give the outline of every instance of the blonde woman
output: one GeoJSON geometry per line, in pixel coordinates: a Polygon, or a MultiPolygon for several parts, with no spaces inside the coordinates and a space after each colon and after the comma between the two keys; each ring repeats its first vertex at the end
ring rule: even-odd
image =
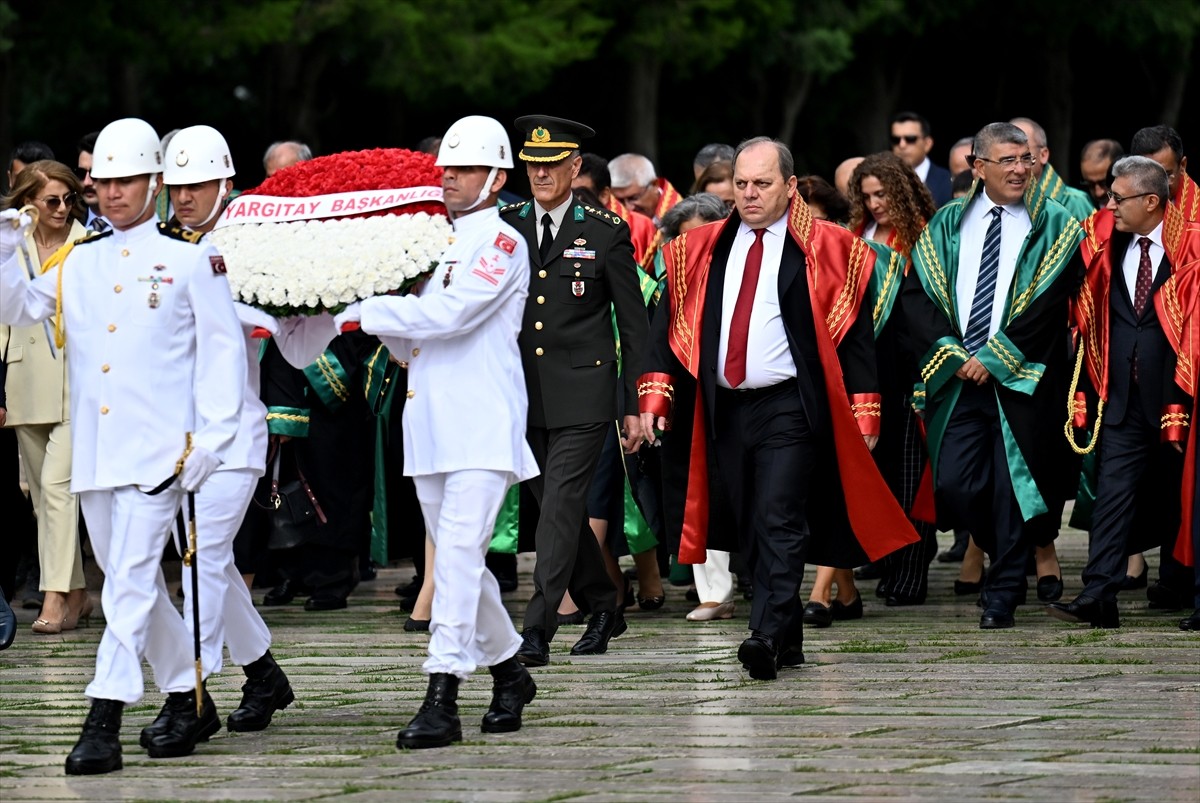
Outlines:
{"type": "MultiPolygon", "coordinates": [[[[37,634],[54,634],[74,629],[80,618],[89,616],[92,606],[85,587],[78,531],[78,503],[70,492],[71,458],[69,399],[65,350],[51,347],[47,326],[39,325],[24,327],[0,327],[0,357],[7,364],[5,426],[15,428],[20,454],[38,522],[38,546],[44,604],[31,629],[37,634]]],[[[16,209],[32,205],[39,218],[17,255],[27,269],[40,274],[40,266],[60,247],[87,234],[81,222],[86,216],[81,184],[70,167],[55,161],[41,160],[30,164],[15,178],[11,194],[0,200],[0,209],[16,209]],[[38,265],[29,264],[35,254],[38,265]]]]}

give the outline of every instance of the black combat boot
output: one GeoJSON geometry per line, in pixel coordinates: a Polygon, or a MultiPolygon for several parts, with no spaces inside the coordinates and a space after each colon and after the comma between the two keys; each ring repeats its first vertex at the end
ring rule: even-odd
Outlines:
{"type": "Polygon", "coordinates": [[[202,711],[198,717],[196,710],[196,690],[170,693],[160,715],[156,721],[143,732],[143,744],[152,758],[180,757],[191,754],[198,742],[207,740],[220,729],[221,724],[212,698],[204,688],[202,699],[202,711]]]}
{"type": "Polygon", "coordinates": [[[269,725],[275,712],[284,709],[294,701],[295,697],[287,677],[268,651],[256,661],[243,667],[247,680],[242,687],[243,696],[239,707],[228,716],[227,726],[230,731],[246,732],[263,730],[269,725]]]}
{"type": "Polygon", "coordinates": [[[65,772],[69,775],[103,774],[122,769],[123,765],[119,733],[124,702],[106,699],[94,699],[78,741],[65,761],[65,772]]]}
{"type": "Polygon", "coordinates": [[[493,694],[490,706],[482,721],[481,730],[487,733],[513,732],[521,728],[523,707],[534,699],[536,692],[536,686],[529,672],[514,656],[488,669],[493,677],[493,694]]]}
{"type": "Polygon", "coordinates": [[[424,703],[405,729],[400,732],[397,739],[397,748],[418,749],[442,747],[462,740],[462,734],[456,701],[459,683],[459,677],[446,673],[435,673],[430,675],[428,689],[424,703]]]}

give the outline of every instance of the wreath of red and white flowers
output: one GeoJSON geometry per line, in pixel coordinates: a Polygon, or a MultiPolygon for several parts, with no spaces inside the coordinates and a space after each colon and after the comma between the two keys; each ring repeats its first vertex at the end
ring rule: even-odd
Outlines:
{"type": "Polygon", "coordinates": [[[292,165],[231,201],[206,239],[216,246],[224,258],[233,297],[278,317],[341,310],[347,303],[383,294],[405,291],[433,271],[453,232],[441,199],[441,172],[432,155],[401,149],[378,149],[334,154],[292,165]]]}

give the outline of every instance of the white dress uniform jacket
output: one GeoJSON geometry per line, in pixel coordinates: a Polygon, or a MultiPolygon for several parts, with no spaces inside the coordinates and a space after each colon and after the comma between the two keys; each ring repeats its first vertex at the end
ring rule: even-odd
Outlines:
{"type": "Polygon", "coordinates": [[[523,236],[501,221],[497,210],[489,207],[454,221],[454,240],[442,256],[432,277],[420,291],[420,300],[412,296],[368,299],[361,303],[361,328],[380,338],[397,359],[408,361],[408,390],[403,419],[405,476],[417,476],[471,469],[484,469],[510,473],[515,483],[538,475],[537,464],[525,438],[528,400],[517,340],[528,292],[528,252],[523,236]]]}
{"type": "Polygon", "coordinates": [[[74,455],[71,489],[74,493],[134,485],[151,488],[172,474],[185,446],[187,432],[194,433],[193,443],[224,458],[238,428],[246,379],[246,355],[222,261],[215,249],[166,235],[153,220],[124,231],[113,230],[74,247],[62,265],[29,282],[15,257],[0,267],[0,322],[25,327],[55,315],[56,284],[61,270],[64,327],[71,352],[69,367],[74,455]]]}

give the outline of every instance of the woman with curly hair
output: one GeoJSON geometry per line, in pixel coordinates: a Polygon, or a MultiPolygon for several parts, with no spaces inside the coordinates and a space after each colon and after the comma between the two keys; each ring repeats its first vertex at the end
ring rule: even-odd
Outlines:
{"type": "MultiPolygon", "coordinates": [[[[887,245],[902,257],[902,270],[907,271],[908,256],[926,222],[937,211],[929,191],[908,164],[890,152],[869,155],[855,168],[850,180],[849,227],[862,238],[887,245]]],[[[881,434],[873,456],[892,492],[907,512],[913,504],[927,455],[909,399],[916,377],[916,357],[907,351],[902,316],[892,315],[878,332],[876,344],[879,383],[883,398],[881,434]]],[[[881,579],[876,593],[890,606],[922,604],[926,597],[928,565],[936,550],[936,529],[932,524],[910,519],[922,540],[889,555],[879,564],[881,579]]],[[[851,570],[819,567],[804,617],[805,624],[825,628],[835,620],[861,618],[862,602],[851,570]]],[[[886,263],[877,263],[877,270],[889,268],[886,263]]]]}

